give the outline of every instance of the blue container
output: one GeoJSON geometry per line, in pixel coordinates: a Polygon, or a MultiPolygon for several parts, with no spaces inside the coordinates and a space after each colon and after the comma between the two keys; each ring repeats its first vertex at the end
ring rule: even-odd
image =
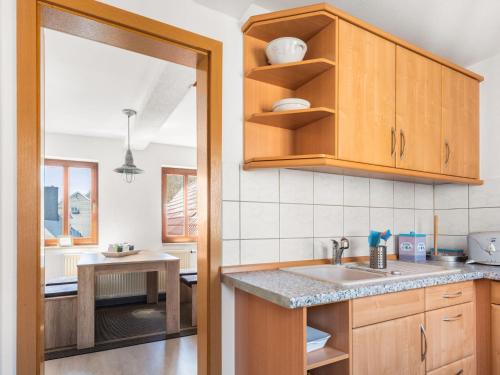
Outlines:
{"type": "Polygon", "coordinates": [[[414,232],[409,233],[401,233],[398,237],[399,259],[403,261],[422,262],[426,261],[426,234],[418,234],[414,232]]]}

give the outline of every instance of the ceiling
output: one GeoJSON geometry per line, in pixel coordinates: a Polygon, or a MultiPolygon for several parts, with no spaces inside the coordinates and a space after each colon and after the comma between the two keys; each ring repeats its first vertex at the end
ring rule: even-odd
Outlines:
{"type": "MultiPolygon", "coordinates": [[[[495,0],[344,0],[327,0],[326,2],[401,38],[461,65],[468,66],[500,53],[500,1],[495,0]]],[[[252,3],[272,11],[322,2],[318,0],[196,0],[197,2],[238,18],[242,17],[246,10],[252,3]]]]}
{"type": "Polygon", "coordinates": [[[120,111],[124,108],[131,108],[137,110],[138,116],[132,119],[132,147],[136,149],[145,149],[151,142],[196,147],[196,96],[191,93],[196,91],[191,87],[197,77],[194,69],[100,43],[51,30],[44,29],[45,91],[44,99],[45,119],[45,128],[46,132],[121,139],[125,142],[127,133],[126,116],[120,111]]]}

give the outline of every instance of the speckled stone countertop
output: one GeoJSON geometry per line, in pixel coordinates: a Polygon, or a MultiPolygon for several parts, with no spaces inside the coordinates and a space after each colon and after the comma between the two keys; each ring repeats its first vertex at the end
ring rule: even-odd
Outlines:
{"type": "Polygon", "coordinates": [[[432,264],[439,265],[448,268],[459,268],[461,272],[450,274],[423,277],[401,280],[389,280],[373,282],[366,284],[358,284],[354,286],[345,287],[280,270],[246,272],[227,274],[222,275],[222,281],[229,286],[233,286],[254,295],[287,308],[297,308],[337,302],[357,298],[445,284],[470,280],[485,279],[500,280],[500,266],[453,264],[442,262],[428,262],[432,264]]]}

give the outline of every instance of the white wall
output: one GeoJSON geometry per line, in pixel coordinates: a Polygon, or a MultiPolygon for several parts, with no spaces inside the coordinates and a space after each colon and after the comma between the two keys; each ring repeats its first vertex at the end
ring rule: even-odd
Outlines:
{"type": "Polygon", "coordinates": [[[1,0],[0,5],[0,307],[0,374],[5,375],[15,374],[16,320],[16,223],[16,160],[15,156],[16,110],[15,98],[16,94],[15,45],[16,41],[15,24],[16,17],[15,0],[1,0]]]}
{"type": "MultiPolygon", "coordinates": [[[[159,250],[163,247],[161,237],[161,168],[165,166],[188,168],[196,168],[196,148],[182,147],[151,143],[146,150],[138,151],[133,151],[135,164],[146,172],[137,176],[134,182],[130,184],[123,181],[122,176],[112,170],[121,165],[123,161],[125,151],[123,141],[116,139],[78,136],[48,133],[45,137],[45,154],[47,158],[55,158],[98,162],[99,169],[98,178],[98,208],[99,242],[94,251],[107,249],[109,243],[128,242],[133,244],[140,249],[159,250]]],[[[61,267],[56,267],[60,262],[50,254],[56,254],[51,248],[46,248],[45,256],[46,274],[47,279],[63,276],[61,267]]],[[[56,253],[61,257],[60,251],[56,253]]],[[[75,249],[66,249],[70,251],[75,249]]]]}

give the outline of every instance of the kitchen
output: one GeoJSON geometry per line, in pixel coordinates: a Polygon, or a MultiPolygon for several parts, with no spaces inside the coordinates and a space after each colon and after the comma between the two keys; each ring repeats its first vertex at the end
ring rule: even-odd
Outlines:
{"type": "MultiPolygon", "coordinates": [[[[489,1],[476,6],[485,12],[473,15],[461,4],[449,11],[444,4],[433,12],[449,21],[450,30],[440,33],[429,25],[436,20],[430,16],[426,26],[411,24],[410,19],[425,19],[424,5],[413,1],[408,7],[388,2],[378,8],[365,2],[331,2],[343,10],[316,5],[304,13],[321,12],[320,20],[307,25],[323,33],[314,43],[302,25],[294,36],[284,23],[285,35],[249,27],[254,23],[269,24],[280,18],[296,18],[304,10],[284,10],[285,14],[267,15],[271,12],[306,5],[299,2],[240,4],[231,8],[227,3],[213,4],[200,0],[182,4],[145,7],[111,0],[108,4],[215,38],[223,42],[222,239],[221,330],[220,374],[253,373],[243,365],[252,361],[262,366],[280,364],[275,354],[271,362],[257,360],[239,346],[254,336],[241,334],[241,295],[247,303],[259,303],[281,309],[280,322],[289,314],[301,314],[293,328],[302,338],[306,319],[319,324],[323,316],[338,315],[330,329],[332,348],[342,352],[329,357],[325,365],[309,369],[313,374],[358,370],[355,342],[355,331],[412,317],[418,330],[413,338],[419,363],[418,373],[493,373],[494,355],[476,339],[462,352],[451,349],[452,355],[431,363],[437,343],[428,336],[432,329],[425,323],[433,311],[473,306],[472,337],[496,337],[489,311],[496,311],[495,266],[463,266],[459,272],[423,277],[417,284],[390,278],[383,282],[369,282],[367,289],[330,283],[275,269],[326,264],[332,260],[332,238],[338,241],[345,236],[349,241],[349,248],[343,252],[343,261],[369,262],[369,231],[382,232],[389,228],[394,235],[387,240],[388,266],[396,259],[398,247],[397,234],[406,233],[425,234],[426,248],[469,249],[469,233],[500,231],[500,219],[498,134],[496,98],[500,88],[499,51],[493,46],[497,29],[491,26],[496,5],[489,1]],[[298,78],[319,66],[323,76],[307,88],[301,81],[287,88],[258,80],[273,79],[272,68],[262,69],[266,43],[281,36],[303,37],[310,50],[304,61],[317,60],[302,73],[283,74],[282,79],[298,78]],[[267,114],[273,103],[292,94],[307,99],[312,104],[307,114],[267,114]],[[353,70],[346,68],[351,50],[341,48],[343,35],[352,42],[384,47],[384,52],[369,59],[352,58],[353,70]],[[424,86],[408,84],[408,102],[422,104],[403,107],[397,81],[415,78],[417,73],[438,76],[443,83],[424,86]],[[465,13],[468,17],[470,33],[477,36],[480,30],[489,30],[482,43],[471,37],[456,37],[463,29],[465,13]],[[364,301],[368,301],[370,314],[380,319],[355,323],[364,301]],[[466,86],[454,80],[457,72],[474,86],[467,97],[456,94],[466,86]],[[455,107],[464,112],[442,114],[446,98],[463,102],[455,107]],[[404,58],[411,60],[414,52],[421,66],[409,60],[406,68],[415,71],[398,75],[397,64],[404,58]],[[456,129],[443,127],[444,123],[471,127],[473,133],[458,135],[456,129]],[[395,305],[409,307],[395,315],[383,315],[384,307],[395,305]],[[438,296],[460,292],[460,296],[444,306],[438,296]],[[434,215],[439,216],[437,247],[434,243],[434,215]],[[399,17],[381,17],[381,9],[388,13],[397,7],[399,17]],[[420,360],[426,344],[419,323],[427,333],[427,359],[420,360]],[[282,277],[293,281],[292,291],[281,287],[282,277]],[[413,96],[419,89],[437,93],[433,100],[429,95],[413,96]],[[392,93],[388,100],[374,94],[385,88],[392,93]],[[404,113],[414,116],[413,123],[404,128],[404,113]],[[377,77],[370,85],[363,85],[362,77],[377,77]],[[446,82],[452,83],[447,91],[436,88],[446,82]],[[380,121],[378,131],[368,128],[375,121],[380,121]],[[260,55],[247,59],[249,51],[257,51],[260,55]],[[321,37],[335,41],[321,46],[321,37]],[[267,97],[258,92],[272,86],[267,97]],[[354,87],[363,87],[365,91],[348,91],[354,87]],[[390,301],[402,295],[403,303],[390,301]],[[303,290],[300,279],[311,288],[303,290]],[[193,19],[182,17],[180,13],[191,14],[193,19]],[[269,275],[269,279],[260,280],[258,275],[269,275]],[[425,116],[414,108],[425,108],[425,116]],[[441,100],[437,114],[436,96],[441,100]],[[365,109],[368,115],[356,117],[365,109]],[[244,270],[252,273],[236,275],[244,270]],[[303,124],[317,123],[309,128],[303,124]]],[[[16,221],[15,202],[10,201],[8,192],[15,191],[15,168],[7,161],[15,159],[15,133],[14,104],[5,97],[15,89],[15,79],[6,80],[12,84],[2,87],[2,107],[8,108],[2,125],[2,181],[3,233],[16,232],[9,224],[16,221]]],[[[2,308],[2,372],[15,373],[15,309],[2,308]]],[[[299,358],[293,371],[306,373],[305,341],[298,339],[287,341],[303,352],[287,352],[287,344],[279,348],[288,356],[299,358]]],[[[15,284],[15,257],[2,251],[2,279],[15,284]]],[[[16,295],[2,283],[2,300],[5,306],[15,306],[16,295]]],[[[15,68],[15,62],[7,59],[1,81],[15,68]]],[[[11,236],[2,236],[2,248],[16,248],[11,236]]],[[[2,32],[2,46],[14,43],[2,32]]],[[[281,373],[262,367],[258,373],[281,373]]],[[[471,315],[466,310],[446,316],[471,315]]],[[[488,248],[488,240],[480,246],[488,248]]]]}

